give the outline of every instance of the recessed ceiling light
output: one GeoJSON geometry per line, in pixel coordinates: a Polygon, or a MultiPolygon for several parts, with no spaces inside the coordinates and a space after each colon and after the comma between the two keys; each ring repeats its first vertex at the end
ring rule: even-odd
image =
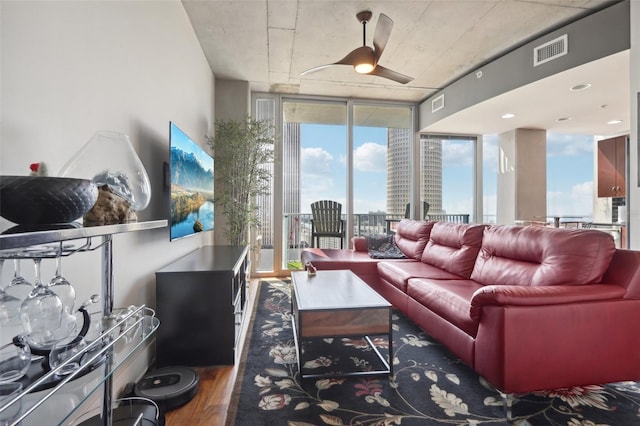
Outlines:
{"type": "Polygon", "coordinates": [[[515,116],[515,114],[511,113],[505,113],[505,114],[501,116],[501,118],[506,119],[514,118],[515,116]]]}
{"type": "Polygon", "coordinates": [[[555,120],[557,122],[563,122],[568,121],[572,119],[572,117],[560,117],[555,120]]]}
{"type": "Polygon", "coordinates": [[[584,84],[579,84],[571,87],[570,90],[573,91],[579,91],[587,89],[591,87],[591,84],[589,83],[582,83],[584,84]]]}
{"type": "Polygon", "coordinates": [[[622,120],[617,120],[618,119],[614,120],[611,120],[607,122],[607,124],[614,125],[614,124],[618,124],[622,123],[622,120]]]}

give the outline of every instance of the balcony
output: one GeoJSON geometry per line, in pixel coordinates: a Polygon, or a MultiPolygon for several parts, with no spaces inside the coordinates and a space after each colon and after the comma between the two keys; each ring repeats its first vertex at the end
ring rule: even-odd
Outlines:
{"type": "MultiPolygon", "coordinates": [[[[301,269],[300,256],[302,249],[312,247],[311,228],[311,214],[294,214],[284,214],[284,223],[283,228],[285,244],[283,258],[283,269],[301,269]]],[[[397,224],[404,216],[400,215],[390,215],[382,213],[372,213],[370,214],[354,214],[353,229],[353,236],[362,236],[393,233],[397,224]]],[[[274,242],[266,231],[262,236],[261,252],[257,264],[257,271],[272,271],[274,242]]],[[[463,223],[469,223],[470,214],[436,214],[428,216],[429,220],[434,220],[463,223]]],[[[340,242],[338,238],[320,238],[320,248],[340,248],[340,242]]],[[[346,215],[342,215],[343,220],[346,220],[346,215]]],[[[343,246],[349,247],[348,241],[343,246]]]]}

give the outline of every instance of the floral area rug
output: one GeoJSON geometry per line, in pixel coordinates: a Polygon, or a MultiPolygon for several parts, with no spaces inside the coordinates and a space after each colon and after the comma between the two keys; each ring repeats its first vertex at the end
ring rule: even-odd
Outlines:
{"type": "MultiPolygon", "coordinates": [[[[227,423],[231,425],[253,426],[262,425],[279,426],[338,425],[507,425],[500,394],[449,351],[397,311],[393,312],[393,375],[340,378],[300,379],[296,359],[296,352],[291,324],[290,281],[261,280],[250,339],[245,347],[227,423]]],[[[587,426],[640,424],[640,384],[634,381],[601,386],[597,385],[548,391],[516,396],[512,408],[514,425],[554,425],[587,426]]],[[[304,343],[305,368],[311,370],[325,368],[346,368],[345,363],[354,369],[376,368],[370,362],[372,350],[360,339],[337,338],[304,343]]],[[[382,354],[388,353],[386,337],[381,336],[374,339],[382,354]]]]}

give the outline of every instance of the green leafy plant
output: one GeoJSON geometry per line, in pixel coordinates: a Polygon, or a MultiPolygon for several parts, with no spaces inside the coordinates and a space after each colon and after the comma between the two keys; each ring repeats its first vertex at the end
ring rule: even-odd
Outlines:
{"type": "Polygon", "coordinates": [[[258,213],[257,197],[269,193],[272,172],[270,167],[273,161],[273,127],[271,122],[248,118],[244,121],[230,120],[216,120],[215,125],[215,133],[213,137],[206,136],[208,144],[214,151],[216,181],[220,184],[216,191],[215,202],[221,209],[225,217],[226,226],[224,234],[230,244],[235,245],[249,244],[248,235],[249,229],[260,225],[258,213]]]}

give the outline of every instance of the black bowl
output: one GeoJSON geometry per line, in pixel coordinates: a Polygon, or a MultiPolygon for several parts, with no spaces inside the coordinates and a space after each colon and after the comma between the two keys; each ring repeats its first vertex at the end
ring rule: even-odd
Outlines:
{"type": "Polygon", "coordinates": [[[69,223],[81,217],[92,208],[98,198],[98,191],[96,186],[91,180],[60,177],[28,176],[0,176],[0,215],[10,221],[20,225],[31,225],[69,223]]]}

